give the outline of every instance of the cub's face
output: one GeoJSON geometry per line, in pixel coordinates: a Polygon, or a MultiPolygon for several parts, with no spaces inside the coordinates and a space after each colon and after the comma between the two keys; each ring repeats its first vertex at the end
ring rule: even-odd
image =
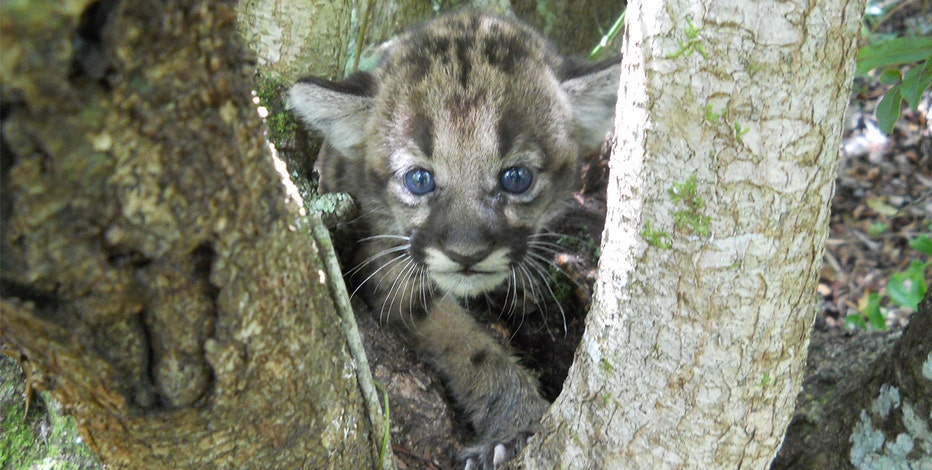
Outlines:
{"type": "Polygon", "coordinates": [[[617,66],[590,67],[591,73],[574,74],[572,64],[556,55],[544,41],[522,23],[497,17],[465,13],[439,18],[389,43],[381,62],[371,75],[357,75],[341,85],[312,78],[296,84],[289,93],[289,106],[308,124],[323,132],[335,154],[321,163],[322,186],[327,190],[346,191],[357,199],[374,235],[393,237],[402,252],[443,291],[459,296],[472,296],[494,289],[509,279],[533,281],[534,265],[546,257],[534,250],[541,242],[535,237],[563,211],[575,185],[580,149],[596,147],[610,125],[618,79],[617,66]]]}

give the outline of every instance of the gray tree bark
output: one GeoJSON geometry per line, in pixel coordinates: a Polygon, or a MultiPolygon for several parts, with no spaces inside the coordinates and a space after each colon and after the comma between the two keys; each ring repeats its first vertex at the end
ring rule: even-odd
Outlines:
{"type": "Polygon", "coordinates": [[[806,376],[786,438],[771,468],[775,470],[800,468],[917,469],[932,468],[932,342],[932,291],[928,291],[916,314],[912,315],[905,330],[892,332],[857,333],[848,339],[849,332],[816,330],[810,350],[806,376]]]}
{"type": "Polygon", "coordinates": [[[354,38],[351,21],[355,2],[347,0],[335,1],[298,1],[242,0],[236,3],[237,26],[247,47],[256,53],[258,70],[265,76],[288,81],[297,79],[304,75],[336,77],[341,75],[354,38]]]}
{"type": "Polygon", "coordinates": [[[235,33],[233,2],[133,2],[54,1],[4,2],[0,8],[4,46],[0,80],[2,91],[2,190],[0,331],[3,341],[20,352],[25,368],[76,416],[85,438],[106,464],[119,468],[180,468],[262,466],[285,468],[372,466],[379,456],[369,414],[357,386],[355,366],[346,348],[322,251],[329,250],[286,187],[263,137],[263,126],[250,97],[251,63],[235,33]]]}
{"type": "Polygon", "coordinates": [[[631,2],[627,13],[614,153],[610,165],[609,206],[595,297],[584,336],[564,390],[544,420],[544,427],[523,455],[527,468],[662,468],[692,466],[699,468],[765,467],[780,447],[799,390],[813,316],[813,293],[825,239],[845,106],[848,100],[863,1],[765,2],[671,0],[666,2],[631,2]]]}

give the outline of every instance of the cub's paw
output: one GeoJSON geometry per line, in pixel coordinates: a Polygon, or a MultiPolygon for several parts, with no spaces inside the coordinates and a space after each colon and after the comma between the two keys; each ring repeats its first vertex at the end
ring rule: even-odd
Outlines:
{"type": "Polygon", "coordinates": [[[498,469],[520,452],[534,433],[531,431],[519,431],[509,439],[494,439],[469,447],[461,454],[461,458],[465,461],[465,470],[493,470],[498,469]]]}

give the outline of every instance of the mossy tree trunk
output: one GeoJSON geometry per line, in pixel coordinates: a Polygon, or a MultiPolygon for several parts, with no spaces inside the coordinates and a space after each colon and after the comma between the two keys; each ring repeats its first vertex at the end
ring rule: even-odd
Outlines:
{"type": "Polygon", "coordinates": [[[87,441],[108,465],[133,468],[269,467],[352,468],[371,465],[378,456],[367,411],[335,309],[329,273],[320,256],[326,247],[285,186],[263,137],[263,126],[250,97],[252,65],[234,30],[234,1],[156,2],[57,0],[3,3],[0,12],[4,45],[0,71],[2,94],[2,196],[0,333],[4,342],[16,349],[33,377],[74,413],[87,441]]]}
{"type": "Polygon", "coordinates": [[[825,240],[845,107],[849,96],[863,0],[763,2],[670,0],[629,2],[623,47],[622,74],[608,194],[608,212],[595,296],[585,332],[564,390],[544,419],[544,431],[535,436],[524,455],[526,468],[584,467],[589,468],[655,468],[693,466],[701,468],[761,468],[768,465],[781,445],[801,382],[814,312],[814,293],[825,240]]]}

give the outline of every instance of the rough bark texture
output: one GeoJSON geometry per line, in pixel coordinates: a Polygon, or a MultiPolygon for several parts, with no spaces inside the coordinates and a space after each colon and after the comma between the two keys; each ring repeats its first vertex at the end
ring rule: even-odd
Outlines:
{"type": "Polygon", "coordinates": [[[244,41],[250,49],[256,52],[258,67],[263,76],[291,81],[306,75],[340,77],[354,38],[351,21],[354,1],[313,1],[241,0],[237,5],[238,26],[244,41]]]}
{"type": "Polygon", "coordinates": [[[671,1],[629,3],[616,134],[617,144],[610,167],[609,208],[593,308],[569,380],[523,460],[528,468],[676,467],[680,466],[761,468],[771,461],[783,438],[799,388],[814,311],[812,294],[826,234],[843,114],[850,87],[862,1],[788,2],[671,1]]]}
{"type": "Polygon", "coordinates": [[[359,468],[376,457],[369,424],[318,251],[323,249],[284,186],[263,138],[262,124],[250,100],[251,63],[235,35],[233,2],[5,1],[0,12],[4,42],[0,84],[2,88],[2,284],[1,339],[21,352],[27,369],[75,414],[89,444],[112,467],[182,468],[258,466],[359,468]]]}
{"type": "Polygon", "coordinates": [[[815,331],[809,357],[806,378],[797,401],[796,411],[779,454],[773,463],[771,469],[818,468],[842,469],[847,468],[932,468],[932,343],[932,291],[928,292],[916,315],[912,315],[905,331],[893,333],[862,333],[851,339],[842,338],[846,333],[837,330],[815,331]],[[831,338],[817,341],[818,335],[831,338]]]}

